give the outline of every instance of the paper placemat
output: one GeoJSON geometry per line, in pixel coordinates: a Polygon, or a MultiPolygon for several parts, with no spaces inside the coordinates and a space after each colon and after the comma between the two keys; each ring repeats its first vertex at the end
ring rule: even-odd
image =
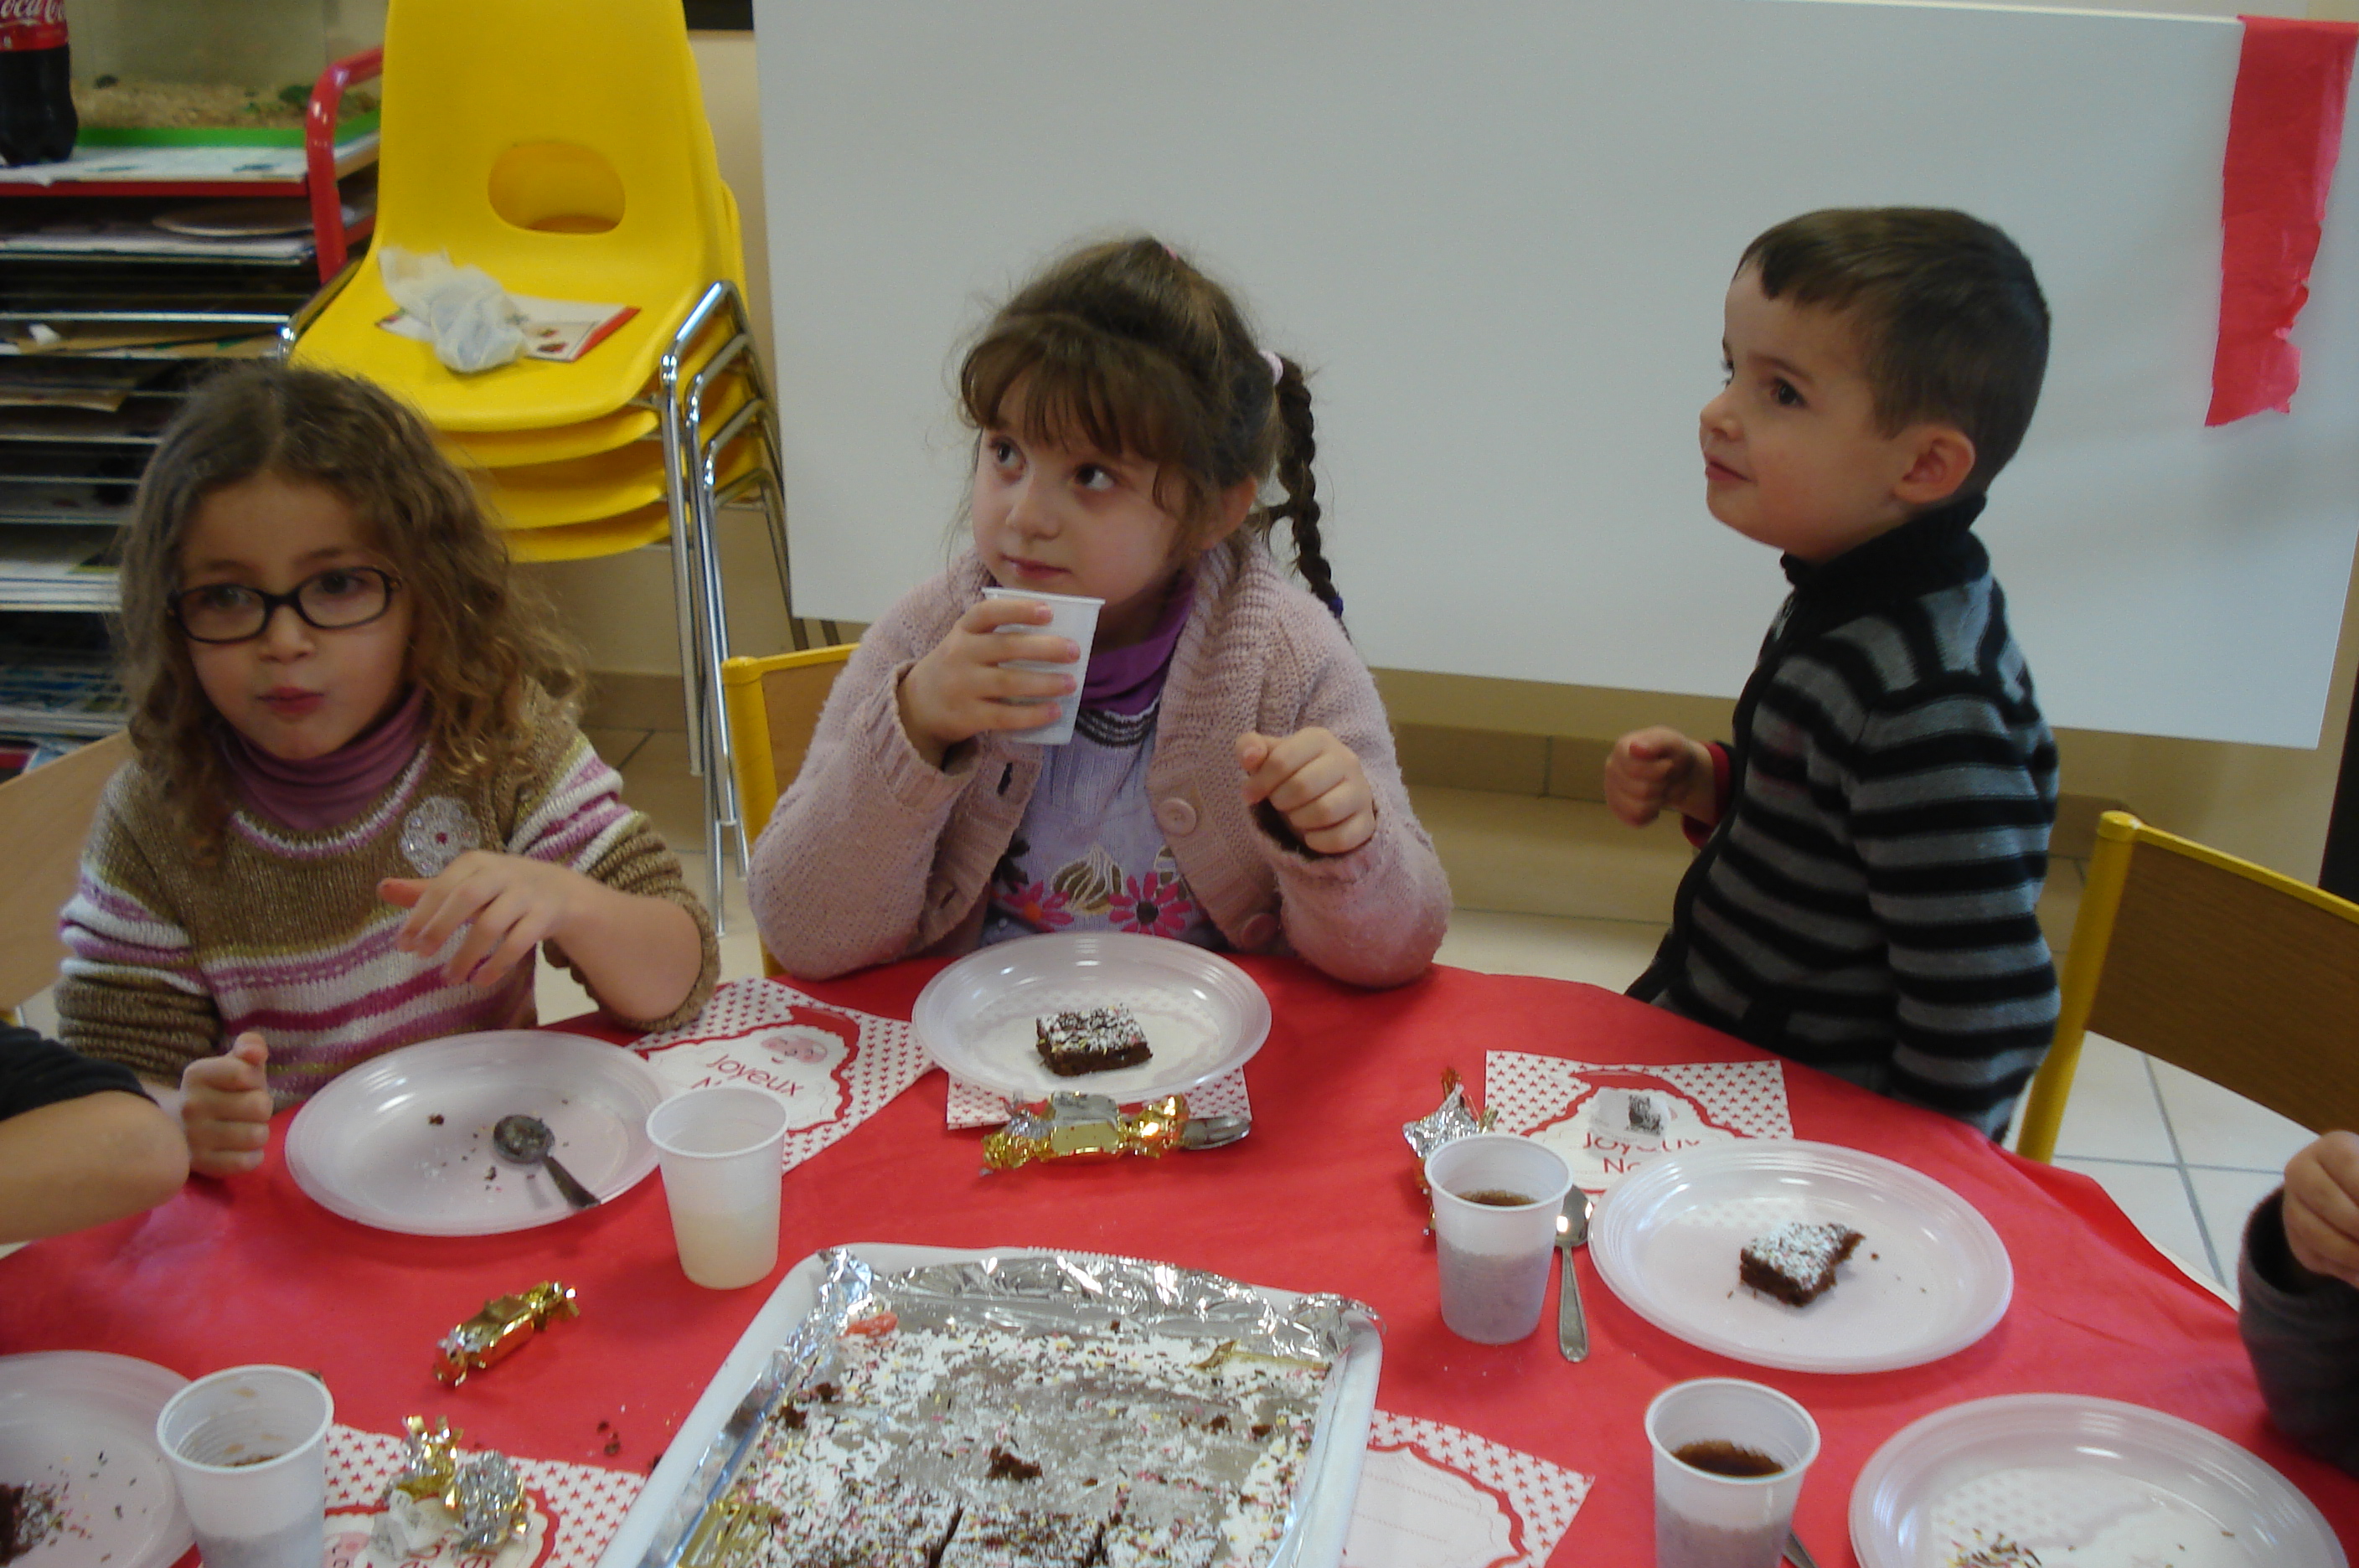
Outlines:
{"type": "MultiPolygon", "coordinates": [[[[1003,1126],[1014,1112],[1016,1101],[1002,1093],[951,1076],[946,1108],[946,1127],[952,1129],[1003,1126]]],[[[1191,1116],[1251,1114],[1243,1069],[1237,1069],[1185,1093],[1191,1116]]],[[[1074,1087],[1086,1093],[1086,1080],[1075,1080],[1074,1087]]]]}
{"type": "Polygon", "coordinates": [[[790,1114],[781,1162],[788,1170],[841,1138],[915,1082],[932,1065],[907,1021],[884,1018],[824,1004],[774,980],[751,979],[721,985],[696,1019],[680,1029],[647,1037],[633,1046],[675,1091],[728,1083],[765,1090],[784,1102],[790,1114]]]}
{"type": "Polygon", "coordinates": [[[1486,1054],[1484,1105],[1498,1112],[1498,1130],[1525,1134],[1552,1147],[1572,1165],[1576,1183],[1587,1192],[1602,1192],[1661,1154],[1740,1138],[1792,1137],[1782,1063],[1775,1060],[1662,1065],[1598,1064],[1521,1052],[1495,1051],[1486,1054]],[[1662,1123],[1658,1132],[1631,1127],[1633,1096],[1641,1096],[1662,1123]]]}
{"type": "Polygon", "coordinates": [[[1594,1479],[1451,1426],[1378,1410],[1375,1412],[1343,1568],[1541,1568],[1567,1531],[1594,1479]]]}
{"type": "MultiPolygon", "coordinates": [[[[525,1487],[529,1507],[529,1532],[493,1556],[458,1551],[451,1541],[424,1554],[383,1552],[371,1539],[386,1487],[404,1465],[405,1439],[338,1425],[329,1429],[327,1465],[327,1568],[592,1568],[646,1482],[644,1475],[589,1465],[509,1456],[525,1487]]],[[[458,1451],[462,1461],[478,1452],[462,1442],[458,1451]]]]}

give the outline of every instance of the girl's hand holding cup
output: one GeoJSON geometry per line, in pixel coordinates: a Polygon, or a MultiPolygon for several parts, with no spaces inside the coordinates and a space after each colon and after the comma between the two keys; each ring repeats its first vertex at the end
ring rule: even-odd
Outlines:
{"type": "Polygon", "coordinates": [[[273,1107],[265,1073],[268,1053],[262,1035],[250,1031],[239,1036],[228,1053],[191,1061],[182,1073],[180,1115],[190,1149],[191,1171],[208,1176],[225,1177],[255,1170],[263,1161],[273,1107]]]}
{"type": "Polygon", "coordinates": [[[1054,617],[1048,604],[1023,598],[985,599],[969,608],[941,642],[917,661],[902,678],[897,697],[903,726],[915,748],[932,765],[940,768],[951,748],[986,731],[1031,729],[1053,714],[1053,701],[1078,689],[1074,675],[1008,668],[1012,660],[1077,664],[1083,653],[1071,638],[1038,633],[1001,633],[1001,626],[1048,625],[1054,617]]]}
{"type": "Polygon", "coordinates": [[[1245,797],[1250,805],[1266,800],[1310,849],[1322,855],[1344,855],[1366,843],[1376,831],[1373,793],[1358,757],[1343,741],[1324,728],[1311,726],[1277,739],[1249,732],[1236,739],[1236,759],[1245,774],[1245,797]]]}

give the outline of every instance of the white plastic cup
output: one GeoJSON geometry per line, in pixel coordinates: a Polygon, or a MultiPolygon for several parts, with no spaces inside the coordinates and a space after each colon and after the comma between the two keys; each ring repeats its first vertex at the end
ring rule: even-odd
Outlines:
{"type": "Polygon", "coordinates": [[[1440,1264],[1440,1304],[1445,1325],[1462,1337],[1484,1344],[1507,1344],[1527,1337],[1539,1323],[1559,1215],[1573,1179],[1570,1167],[1554,1150],[1530,1138],[1486,1132],[1446,1143],[1427,1160],[1424,1169],[1432,1196],[1440,1264]],[[1522,1203],[1499,1203],[1502,1196],[1521,1197],[1522,1203]],[[1484,1194],[1492,1201],[1473,1201],[1468,1194],[1484,1194]]]}
{"type": "Polygon", "coordinates": [[[985,598],[1035,601],[1049,606],[1052,620],[1045,626],[1021,623],[999,627],[1001,633],[1062,636],[1072,640],[1080,650],[1080,658],[1071,663],[1028,660],[1006,660],[1006,668],[1071,675],[1075,683],[1073,691],[1054,701],[1055,719],[1027,730],[1004,732],[1012,739],[1053,746],[1066,744],[1071,737],[1079,706],[1082,683],[1085,681],[1097,619],[1103,603],[1102,599],[991,586],[983,590],[985,598]]]}
{"type": "Polygon", "coordinates": [[[1820,1452],[1820,1431],[1807,1409],[1775,1388],[1742,1379],[1710,1378],[1675,1384],[1655,1398],[1645,1415],[1646,1432],[1653,1452],[1657,1568],[1777,1568],[1806,1471],[1820,1452]],[[1680,1459],[1677,1452],[1697,1444],[1732,1445],[1775,1462],[1779,1469],[1755,1476],[1723,1475],[1680,1459]]]}
{"type": "Polygon", "coordinates": [[[691,1283],[715,1290],[736,1289],[766,1277],[777,1260],[783,1140],[788,1119],[784,1103],[769,1093],[735,1084],[690,1089],[659,1103],[648,1115],[647,1133],[657,1149],[681,1267],[691,1283]]]}
{"type": "Polygon", "coordinates": [[[326,1385],[306,1371],[277,1366],[251,1365],[223,1370],[195,1381],[174,1395],[157,1417],[157,1440],[170,1467],[207,1568],[319,1568],[325,1552],[324,1529],[326,1436],[334,1410],[326,1385]]]}

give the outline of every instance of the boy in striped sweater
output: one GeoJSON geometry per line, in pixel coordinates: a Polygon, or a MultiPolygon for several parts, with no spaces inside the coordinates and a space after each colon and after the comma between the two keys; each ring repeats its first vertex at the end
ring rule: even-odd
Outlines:
{"type": "Polygon", "coordinates": [[[2029,263],[2003,233],[1962,213],[1918,208],[1815,212],[1769,229],[1745,250],[1725,299],[1724,390],[1702,409],[1700,430],[1710,511],[1745,537],[1778,549],[1792,588],[1735,706],[1731,743],[1707,745],[1661,726],[1622,736],[1606,764],[1606,801],[1633,826],[1677,810],[1701,850],[1680,884],[1667,939],[1630,994],[1884,1094],[1943,1112],[1996,1137],[2049,1042],[2059,1004],[2054,969],[2036,916],[2056,803],[2058,755],[1983,547],[1970,531],[1991,480],[2017,449],[2033,413],[2047,359],[2049,314],[2029,263]]]}

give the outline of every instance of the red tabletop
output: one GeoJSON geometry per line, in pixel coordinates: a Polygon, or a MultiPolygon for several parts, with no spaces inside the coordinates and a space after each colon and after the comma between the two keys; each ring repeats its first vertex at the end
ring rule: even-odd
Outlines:
{"type": "MultiPolygon", "coordinates": [[[[1976,1345],[1929,1367],[1852,1377],[1756,1368],[1680,1343],[1625,1309],[1582,1263],[1594,1348],[1580,1367],[1561,1360],[1548,1327],[1512,1347],[1473,1345],[1440,1326],[1431,1248],[1401,1124],[1433,1109],[1445,1065],[1479,1088],[1486,1049],[1511,1049],[1597,1062],[1664,1063],[1758,1059],[1747,1045],[1592,985],[1441,969],[1396,992],[1357,992],[1288,960],[1245,959],[1274,1004],[1272,1035],[1247,1070],[1256,1125],[1245,1142],[1205,1153],[984,1174],[977,1133],[944,1130],[944,1079],[930,1073],[853,1133],[785,1176],[780,1269],[827,1245],[873,1240],[951,1247],[1045,1246],[1144,1255],[1287,1290],[1336,1291],[1371,1303],[1386,1323],[1380,1407],[1451,1424],[1598,1478],[1552,1561],[1641,1564],[1651,1558],[1651,1491],[1642,1410],[1667,1383],[1701,1376],[1745,1376],[1784,1389],[1814,1411],[1824,1437],[1796,1523],[1822,1564],[1849,1564],[1847,1497],[1869,1455],[1908,1421],[1954,1402],[2011,1392],[2072,1392],[2137,1402],[2193,1421],[2253,1451],[2288,1476],[2359,1550],[2359,1482],[2301,1454],[2268,1427],[2228,1308],[2180,1274],[2086,1177],[2017,1159],[1966,1128],[1788,1063],[1785,1075],[1795,1136],[1871,1151],[1926,1171],[1985,1214],[2005,1241],[2017,1271],[2013,1306],[1976,1345]]],[[[260,1173],[225,1182],[200,1181],[152,1214],[0,1259],[0,1353],[78,1347],[144,1357],[192,1376],[250,1361],[315,1367],[334,1390],[341,1423],[389,1433],[410,1413],[447,1415],[473,1446],[645,1471],[651,1465],[776,1281],[722,1293],[690,1286],[677,1269],[659,1181],[558,1225],[510,1236],[445,1240],[380,1233],[326,1213],[299,1192],[277,1152],[260,1173]],[[583,1314],[455,1390],[430,1377],[435,1342],[486,1300],[554,1277],[578,1288],[583,1314]]],[[[835,1005],[903,1019],[937,964],[907,964],[804,989],[835,1005]]]]}

